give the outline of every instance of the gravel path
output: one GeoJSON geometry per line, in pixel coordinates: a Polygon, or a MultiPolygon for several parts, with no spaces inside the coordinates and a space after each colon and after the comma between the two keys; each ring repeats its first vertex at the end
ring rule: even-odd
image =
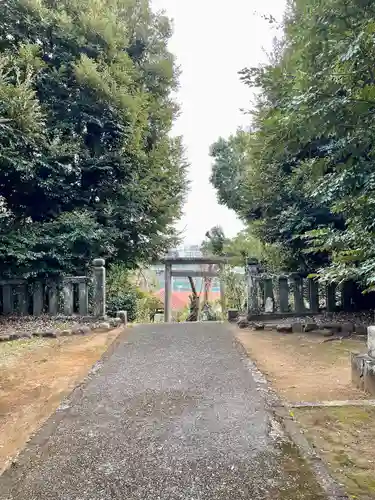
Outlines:
{"type": "Polygon", "coordinates": [[[266,408],[264,385],[253,376],[247,360],[242,358],[227,325],[214,323],[208,324],[153,325],[137,327],[125,333],[110,357],[98,365],[86,383],[65,402],[24,451],[17,463],[0,478],[0,498],[6,500],[108,500],[112,499],[135,500],[272,500],[321,499],[316,485],[303,464],[294,454],[275,426],[266,408]]]}

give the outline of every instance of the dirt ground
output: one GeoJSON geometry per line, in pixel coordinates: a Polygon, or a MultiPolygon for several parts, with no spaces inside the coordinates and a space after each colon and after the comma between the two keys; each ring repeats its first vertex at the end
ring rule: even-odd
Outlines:
{"type": "Polygon", "coordinates": [[[282,334],[275,332],[242,330],[238,330],[236,335],[258,367],[266,376],[272,385],[283,398],[291,402],[311,402],[341,400],[356,400],[369,398],[366,394],[352,386],[351,377],[350,352],[367,352],[365,341],[350,339],[323,343],[324,339],[321,335],[307,334],[282,334]]]}
{"type": "Polygon", "coordinates": [[[31,437],[59,405],[62,399],[69,394],[72,390],[87,374],[92,366],[102,355],[121,332],[122,328],[106,333],[98,333],[85,336],[75,336],[49,340],[36,338],[0,343],[0,473],[4,470],[31,437]]]}
{"type": "Polygon", "coordinates": [[[296,409],[294,413],[299,422],[307,429],[307,437],[314,445],[320,455],[329,466],[332,473],[340,483],[344,484],[347,492],[352,499],[363,500],[375,500],[375,449],[374,445],[375,433],[374,427],[375,415],[375,408],[341,408],[296,409]]]}
{"type": "MultiPolygon", "coordinates": [[[[275,390],[289,403],[355,400],[370,399],[368,395],[352,386],[350,356],[351,352],[362,353],[368,351],[365,341],[350,339],[340,341],[324,342],[324,336],[312,334],[281,334],[276,332],[237,330],[235,334],[258,367],[266,376],[275,390]]],[[[357,407],[340,406],[339,407],[293,408],[292,414],[302,427],[304,433],[328,467],[331,473],[339,483],[343,484],[351,499],[364,500],[375,500],[375,408],[363,406],[357,407]]]]}

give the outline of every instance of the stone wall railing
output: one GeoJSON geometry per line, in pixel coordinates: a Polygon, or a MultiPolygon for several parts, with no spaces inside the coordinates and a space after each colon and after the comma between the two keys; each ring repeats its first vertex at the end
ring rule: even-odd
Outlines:
{"type": "MultiPolygon", "coordinates": [[[[322,286],[314,279],[301,274],[296,274],[277,276],[271,276],[264,274],[259,274],[250,271],[248,274],[248,313],[253,315],[260,314],[288,314],[292,315],[305,314],[316,314],[322,309],[331,312],[337,311],[336,297],[337,299],[337,289],[336,285],[322,286]]],[[[342,309],[346,310],[348,295],[344,286],[341,296],[342,309]]]]}
{"type": "Polygon", "coordinates": [[[31,315],[38,316],[43,314],[71,316],[78,314],[82,316],[94,316],[100,318],[105,317],[105,260],[96,258],[93,262],[92,277],[80,276],[65,277],[61,279],[32,280],[24,279],[0,279],[1,299],[1,314],[6,315],[31,315]]]}

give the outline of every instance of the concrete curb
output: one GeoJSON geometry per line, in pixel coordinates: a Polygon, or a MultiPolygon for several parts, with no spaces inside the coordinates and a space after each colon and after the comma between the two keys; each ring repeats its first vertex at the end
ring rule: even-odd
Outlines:
{"type": "Polygon", "coordinates": [[[288,408],[318,408],[351,407],[375,407],[375,400],[365,399],[363,400],[354,400],[332,401],[306,402],[294,402],[288,403],[288,408]]]}
{"type": "Polygon", "coordinates": [[[310,467],[314,474],[323,491],[327,496],[327,500],[349,500],[348,496],[341,485],[332,477],[322,459],[306,438],[300,425],[292,415],[292,407],[282,400],[279,396],[270,386],[266,378],[251,359],[245,348],[236,336],[234,330],[234,343],[242,358],[245,360],[248,367],[256,382],[263,386],[262,393],[264,391],[267,408],[281,425],[285,432],[289,437],[297,448],[301,456],[310,467]]]}

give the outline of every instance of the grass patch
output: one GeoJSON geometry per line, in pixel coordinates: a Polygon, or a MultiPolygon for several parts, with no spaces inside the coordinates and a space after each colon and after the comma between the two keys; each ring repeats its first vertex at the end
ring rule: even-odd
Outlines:
{"type": "Polygon", "coordinates": [[[341,407],[337,408],[294,409],[294,414],[306,430],[307,437],[317,449],[323,459],[329,467],[332,473],[340,483],[344,484],[345,488],[352,499],[364,500],[375,499],[375,449],[374,445],[375,439],[375,408],[341,407]]]}
{"type": "Polygon", "coordinates": [[[309,466],[304,459],[303,460],[294,444],[286,442],[281,444],[282,452],[282,456],[281,465],[283,470],[289,477],[293,478],[293,482],[287,481],[280,489],[278,498],[281,500],[314,500],[325,499],[326,497],[316,479],[309,466]]]}
{"type": "Polygon", "coordinates": [[[26,353],[44,347],[52,342],[51,340],[43,338],[34,337],[30,339],[23,339],[11,341],[3,342],[0,343],[0,368],[6,364],[12,363],[17,357],[22,356],[26,353]]]}

